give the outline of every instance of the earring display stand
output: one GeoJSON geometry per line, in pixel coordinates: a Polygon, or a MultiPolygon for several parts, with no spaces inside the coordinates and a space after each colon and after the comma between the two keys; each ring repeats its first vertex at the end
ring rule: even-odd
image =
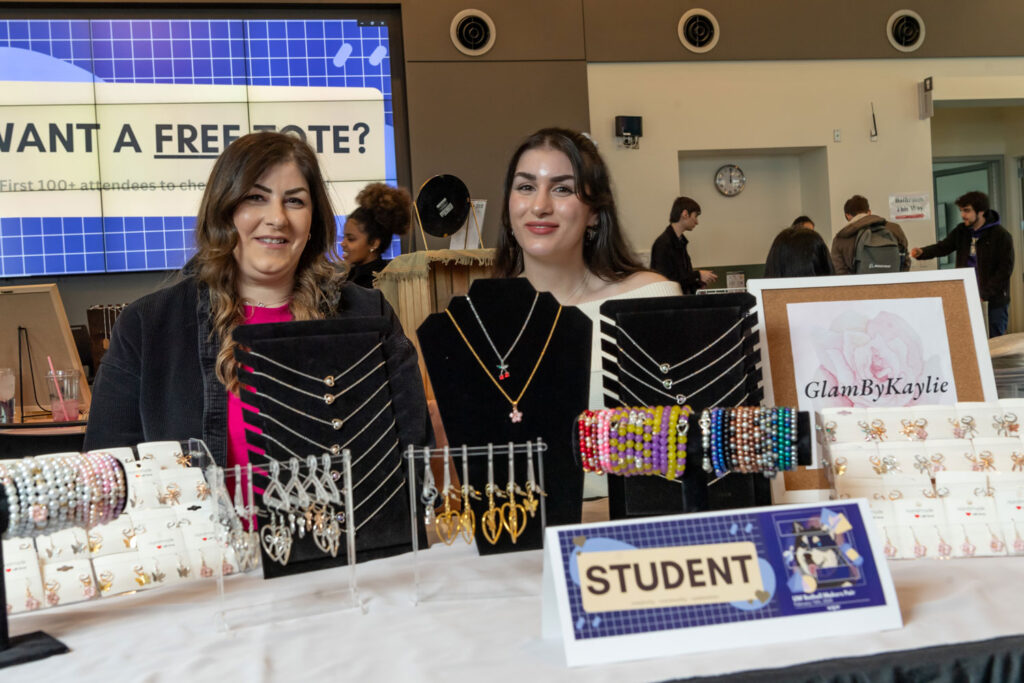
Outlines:
{"type": "MultiPolygon", "coordinates": [[[[687,404],[698,414],[708,406],[758,405],[763,397],[757,335],[753,330],[756,319],[754,296],[745,293],[698,297],[673,297],[613,300],[601,305],[601,337],[605,406],[687,404]]],[[[733,474],[710,484],[698,461],[689,456],[699,449],[688,449],[686,473],[678,483],[651,477],[633,478],[609,477],[609,509],[612,520],[628,518],[770,504],[770,486],[763,477],[733,474]]],[[[698,430],[691,428],[691,444],[698,430]]]]}
{"type": "MultiPolygon", "coordinates": [[[[575,307],[561,307],[550,293],[537,293],[525,278],[475,280],[466,297],[453,297],[445,312],[430,315],[416,331],[448,440],[454,444],[521,443],[539,438],[548,446],[544,461],[547,480],[547,523],[555,526],[580,522],[584,478],[572,445],[574,419],[587,407],[592,324],[589,318],[575,307]]],[[[543,538],[528,528],[523,539],[507,547],[476,542],[480,555],[543,547],[543,538]]],[[[487,478],[486,459],[470,458],[469,477],[475,488],[481,489],[487,478]]],[[[482,501],[471,501],[478,518],[485,508],[482,501]]],[[[526,462],[516,455],[515,471],[523,472],[526,462]]],[[[495,462],[496,476],[504,476],[506,464],[495,462]]]]}
{"type": "MultiPolygon", "coordinates": [[[[243,326],[234,331],[235,339],[245,348],[236,350],[240,381],[254,391],[243,390],[243,400],[260,411],[242,410],[245,421],[260,431],[246,430],[247,442],[272,461],[284,462],[313,455],[351,453],[353,514],[358,520],[355,555],[350,559],[344,552],[334,556],[321,552],[309,538],[295,538],[287,565],[272,561],[262,543],[264,577],[270,578],[400,554],[412,550],[401,450],[404,445],[425,443],[426,414],[417,368],[388,353],[390,323],[383,317],[366,317],[243,326]],[[411,375],[415,382],[403,381],[411,375]]],[[[264,491],[269,484],[265,470],[254,470],[255,485],[264,491]]]]}
{"type": "Polygon", "coordinates": [[[414,578],[413,603],[449,600],[471,600],[538,595],[542,573],[542,557],[535,558],[535,573],[524,567],[526,560],[495,554],[509,551],[539,532],[542,538],[547,521],[544,463],[546,445],[539,439],[532,442],[437,448],[407,449],[405,454],[410,496],[410,509],[423,508],[426,519],[423,524],[414,514],[410,519],[411,528],[426,528],[431,546],[422,548],[415,541],[413,549],[414,578]],[[476,570],[474,578],[451,582],[448,558],[460,553],[471,559],[476,570]],[[472,545],[493,547],[494,551],[481,558],[473,558],[472,545]],[[440,461],[445,480],[440,482],[434,480],[432,462],[440,461]],[[471,469],[484,469],[487,474],[484,480],[473,479],[471,469]],[[451,482],[450,473],[452,466],[459,477],[458,482],[451,482]]]}
{"type": "MultiPolygon", "coordinates": [[[[0,668],[39,660],[53,655],[66,653],[70,650],[66,645],[43,632],[39,631],[11,638],[6,610],[3,614],[0,618],[0,668]]],[[[0,536],[6,535],[12,523],[11,506],[19,503],[8,498],[7,488],[21,490],[21,484],[9,483],[0,487],[0,536]]],[[[55,528],[48,528],[48,522],[37,527],[32,522],[28,522],[28,533],[23,530],[18,535],[22,537],[36,537],[43,531],[54,532],[70,526],[65,519],[60,518],[55,528]]],[[[82,482],[81,488],[93,491],[92,502],[99,503],[99,496],[107,497],[113,494],[104,494],[91,481],[87,484],[82,482]]],[[[123,510],[127,500],[126,490],[122,490],[118,508],[106,510],[113,519],[119,516],[123,510]]],[[[5,582],[0,578],[0,604],[7,605],[7,600],[5,582]]],[[[37,504],[32,504],[32,511],[24,510],[25,515],[31,514],[34,520],[37,504]]],[[[0,567],[4,566],[2,544],[0,542],[0,567]]],[[[121,481],[124,486],[124,471],[119,464],[115,464],[120,470],[121,481]]],[[[76,490],[80,489],[77,480],[72,487],[76,490]]],[[[19,462],[36,461],[33,457],[19,462]]],[[[46,513],[46,506],[38,505],[46,513]]]]}
{"type": "MultiPolygon", "coordinates": [[[[234,599],[222,574],[217,577],[220,606],[218,613],[220,630],[231,631],[258,625],[281,622],[325,613],[357,609],[365,613],[365,607],[359,596],[356,574],[356,529],[358,523],[353,511],[351,453],[344,451],[338,455],[309,456],[303,461],[295,459],[282,463],[272,460],[249,465],[247,480],[252,482],[252,473],[268,473],[268,488],[262,493],[262,504],[251,504],[251,516],[245,526],[251,529],[259,524],[258,539],[265,561],[286,567],[298,539],[299,527],[306,524],[301,537],[314,540],[313,545],[329,547],[326,556],[340,555],[344,563],[342,586],[310,594],[303,591],[300,582],[291,590],[278,588],[274,598],[264,602],[253,602],[247,592],[245,598],[234,599]]],[[[218,541],[225,550],[233,545],[231,529],[222,526],[223,532],[218,541]]],[[[223,478],[223,470],[217,468],[218,475],[223,478]]]]}
{"type": "MultiPolygon", "coordinates": [[[[10,636],[7,612],[0,616],[0,669],[46,658],[54,655],[68,653],[69,649],[65,644],[42,631],[38,631],[13,637],[10,636]]],[[[0,486],[0,535],[6,532],[9,523],[7,498],[4,490],[0,486]]],[[[0,579],[0,604],[7,605],[7,599],[4,581],[0,579]]],[[[4,566],[2,544],[0,544],[0,567],[4,566]]]]}

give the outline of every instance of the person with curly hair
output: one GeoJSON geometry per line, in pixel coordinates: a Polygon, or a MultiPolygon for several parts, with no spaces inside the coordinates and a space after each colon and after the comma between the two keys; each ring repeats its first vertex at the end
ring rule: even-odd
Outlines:
{"type": "Polygon", "coordinates": [[[335,264],[337,260],[335,217],[316,155],[302,139],[274,132],[258,132],[238,138],[220,156],[213,166],[199,209],[195,230],[197,253],[180,273],[179,282],[130,303],[114,325],[110,346],[97,372],[84,446],[85,450],[134,445],[141,442],[203,438],[218,464],[232,466],[250,461],[243,417],[244,388],[239,382],[232,332],[240,325],[345,317],[382,316],[388,323],[382,342],[396,402],[411,407],[404,424],[413,426],[405,438],[409,443],[422,444],[429,440],[426,406],[415,350],[381,293],[348,284],[335,264]]]}
{"type": "Polygon", "coordinates": [[[374,183],[362,188],[356,199],[358,206],[348,217],[345,224],[342,242],[343,257],[349,268],[348,281],[369,288],[373,286],[374,275],[386,266],[389,261],[383,259],[381,255],[391,243],[394,235],[402,235],[409,229],[412,205],[408,191],[381,183],[374,183]]]}

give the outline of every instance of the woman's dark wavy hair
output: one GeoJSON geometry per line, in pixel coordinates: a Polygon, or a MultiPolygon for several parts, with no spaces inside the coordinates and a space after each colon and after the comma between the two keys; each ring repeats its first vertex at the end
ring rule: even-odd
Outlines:
{"type": "Polygon", "coordinates": [[[298,262],[290,307],[294,320],[323,318],[331,304],[325,292],[329,283],[340,276],[332,263],[337,261],[336,226],[333,209],[315,153],[302,139],[285,134],[265,131],[245,135],[233,142],[217,159],[208,179],[197,217],[195,232],[197,252],[193,260],[196,276],[208,286],[212,321],[212,335],[220,345],[216,365],[217,378],[231,391],[237,391],[238,384],[231,333],[244,317],[243,305],[236,288],[238,267],[234,254],[239,235],[233,223],[234,212],[262,175],[277,164],[294,161],[309,186],[312,208],[310,236],[298,262]]]}
{"type": "Polygon", "coordinates": [[[581,201],[597,214],[597,222],[592,236],[584,239],[583,260],[591,272],[605,281],[616,282],[644,269],[636,258],[622,234],[610,182],[608,170],[592,141],[582,133],[560,128],[545,128],[531,135],[517,148],[510,161],[507,169],[501,219],[502,229],[498,239],[493,273],[497,277],[514,277],[520,275],[524,267],[522,249],[513,236],[508,206],[518,162],[524,153],[533,149],[552,149],[564,153],[569,159],[573,169],[576,191],[581,201]]]}
{"type": "Polygon", "coordinates": [[[783,230],[777,235],[772,244],[766,260],[764,277],[768,278],[830,275],[834,273],[833,264],[829,250],[821,236],[817,231],[801,227],[790,227],[783,230]]]}

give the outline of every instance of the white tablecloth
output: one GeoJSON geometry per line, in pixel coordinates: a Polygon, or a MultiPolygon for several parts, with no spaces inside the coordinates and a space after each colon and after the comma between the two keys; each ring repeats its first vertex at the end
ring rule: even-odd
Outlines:
{"type": "MultiPolygon", "coordinates": [[[[428,552],[455,585],[470,587],[493,572],[489,562],[497,562],[519,580],[506,592],[527,592],[527,597],[425,602],[412,606],[412,555],[371,562],[358,566],[359,590],[368,611],[337,611],[270,625],[264,624],[228,633],[218,632],[216,613],[220,606],[214,581],[12,617],[12,635],[41,629],[67,643],[72,653],[0,671],[0,681],[178,681],[422,681],[451,680],[529,683],[545,681],[648,681],[731,672],[1024,633],[1024,561],[1014,558],[891,563],[905,626],[902,630],[844,638],[813,638],[813,634],[793,634],[794,645],[736,649],[597,667],[565,668],[559,643],[540,639],[540,550],[481,559],[464,546],[434,549],[428,552]]],[[[257,576],[233,577],[227,582],[231,604],[245,604],[333,590],[345,586],[347,569],[338,569],[266,581],[257,576]]]]}

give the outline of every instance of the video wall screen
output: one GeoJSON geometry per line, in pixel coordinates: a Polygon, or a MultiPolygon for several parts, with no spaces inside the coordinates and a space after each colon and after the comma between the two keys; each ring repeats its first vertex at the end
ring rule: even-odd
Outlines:
{"type": "MultiPolygon", "coordinates": [[[[195,214],[213,162],[227,144],[248,132],[269,129],[303,136],[317,152],[331,190],[340,229],[358,191],[369,182],[397,183],[391,53],[393,34],[386,19],[165,19],[0,20],[0,274],[1,278],[176,269],[193,254],[195,214]]],[[[385,257],[397,254],[397,239],[385,257]]]]}

